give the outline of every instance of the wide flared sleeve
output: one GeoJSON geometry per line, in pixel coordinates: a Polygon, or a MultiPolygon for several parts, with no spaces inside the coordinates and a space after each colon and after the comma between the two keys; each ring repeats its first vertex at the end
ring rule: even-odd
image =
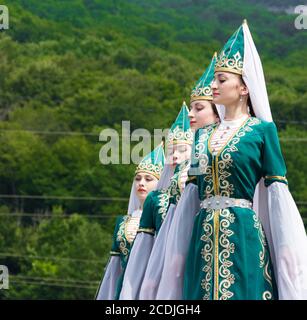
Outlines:
{"type": "Polygon", "coordinates": [[[139,299],[139,295],[140,289],[146,269],[147,265],[151,252],[154,240],[153,235],[146,233],[142,232],[137,234],[130,254],[123,281],[122,289],[119,298],[121,300],[135,300],[139,299]]]}
{"type": "Polygon", "coordinates": [[[263,163],[263,174],[266,190],[260,184],[260,191],[259,195],[260,199],[259,215],[267,237],[274,268],[275,277],[277,281],[279,299],[294,300],[303,299],[307,299],[307,238],[303,222],[299,212],[290,192],[287,185],[287,181],[285,176],[286,170],[279,144],[276,127],[273,123],[270,123],[264,134],[263,163]]]}
{"type": "Polygon", "coordinates": [[[145,273],[147,265],[151,252],[154,241],[155,228],[153,218],[154,203],[153,202],[153,191],[147,197],[144,203],[143,210],[140,222],[139,229],[133,244],[128,261],[124,276],[122,288],[119,298],[121,300],[135,300],[139,299],[140,290],[145,273]]]}
{"type": "Polygon", "coordinates": [[[96,300],[114,300],[115,295],[117,286],[118,280],[122,272],[122,269],[120,263],[120,257],[114,255],[110,257],[104,276],[97,293],[96,300]]]}
{"type": "MultiPolygon", "coordinates": [[[[156,297],[157,299],[166,300],[182,300],[183,282],[183,278],[186,258],[190,243],[194,221],[195,215],[200,211],[200,203],[198,193],[198,187],[193,183],[188,183],[176,207],[167,239],[164,264],[161,278],[156,297]]],[[[188,178],[193,180],[193,177],[188,178]]]]}
{"type": "Polygon", "coordinates": [[[176,206],[172,203],[169,207],[165,220],[162,224],[158,234],[155,240],[151,253],[147,266],[145,275],[142,284],[139,297],[140,300],[155,300],[156,298],[158,288],[162,274],[164,263],[167,239],[175,210],[176,206]]]}
{"type": "Polygon", "coordinates": [[[268,186],[274,182],[279,182],[287,184],[286,173],[286,168],[283,156],[281,150],[280,146],[276,126],[272,121],[266,124],[264,131],[264,138],[263,149],[262,156],[263,154],[262,163],[262,173],[264,180],[265,186],[268,186]]]}
{"type": "Polygon", "coordinates": [[[96,299],[99,300],[114,300],[115,295],[117,287],[118,280],[122,274],[122,270],[120,258],[120,251],[116,240],[120,222],[123,217],[118,217],[116,223],[114,230],[112,247],[110,253],[110,257],[105,270],[104,275],[97,292],[96,299]]]}
{"type": "Polygon", "coordinates": [[[147,233],[153,235],[155,234],[155,228],[154,217],[153,215],[155,202],[154,201],[154,196],[156,192],[152,191],[153,192],[150,192],[146,198],[143,206],[143,210],[138,231],[138,233],[142,232],[147,233]]]}

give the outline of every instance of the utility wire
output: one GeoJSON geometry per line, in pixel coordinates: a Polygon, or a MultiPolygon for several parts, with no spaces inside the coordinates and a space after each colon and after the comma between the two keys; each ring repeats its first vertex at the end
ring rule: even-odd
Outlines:
{"type": "MultiPolygon", "coordinates": [[[[69,218],[72,216],[69,214],[58,215],[56,214],[49,214],[29,213],[15,213],[17,212],[11,213],[1,213],[0,211],[0,217],[2,216],[19,217],[23,217],[23,216],[27,217],[46,218],[69,218]]],[[[97,215],[81,214],[79,213],[80,216],[85,217],[91,219],[91,218],[99,219],[112,218],[117,216],[115,215],[97,215]]]]}
{"type": "Polygon", "coordinates": [[[100,281],[100,279],[94,281],[90,280],[85,280],[71,279],[67,278],[67,279],[60,278],[42,277],[31,276],[15,275],[10,274],[9,276],[10,278],[12,277],[17,279],[21,279],[33,281],[33,280],[38,281],[48,281],[60,283],[63,282],[63,283],[82,284],[89,284],[98,285],[100,281]]]}
{"type": "Polygon", "coordinates": [[[75,258],[67,257],[62,258],[58,257],[43,256],[31,255],[25,255],[16,253],[6,252],[0,252],[0,258],[1,256],[6,257],[10,257],[23,258],[36,260],[35,259],[62,261],[71,261],[75,262],[92,263],[103,264],[102,260],[88,259],[75,258]]]}
{"type": "Polygon", "coordinates": [[[97,286],[93,286],[79,285],[79,286],[71,284],[55,283],[40,282],[36,282],[25,280],[17,279],[15,280],[10,280],[10,283],[23,284],[27,284],[41,286],[50,286],[63,287],[76,288],[93,289],[97,289],[97,286]]]}
{"type": "Polygon", "coordinates": [[[75,200],[96,201],[120,201],[124,202],[129,200],[128,198],[112,197],[87,197],[67,196],[58,196],[38,195],[28,195],[8,194],[0,194],[0,198],[11,198],[32,199],[46,199],[53,200],[57,199],[64,200],[75,200]]]}

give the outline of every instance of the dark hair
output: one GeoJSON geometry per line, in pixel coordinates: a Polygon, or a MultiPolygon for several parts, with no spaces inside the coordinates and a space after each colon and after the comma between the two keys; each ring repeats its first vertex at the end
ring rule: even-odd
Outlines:
{"type": "Polygon", "coordinates": [[[213,110],[214,114],[220,119],[219,113],[218,113],[216,105],[212,102],[210,102],[213,110]]]}
{"type": "MultiPolygon", "coordinates": [[[[255,117],[255,114],[251,100],[249,95],[248,94],[247,105],[248,106],[250,110],[248,111],[250,111],[250,115],[253,117],[255,117]]],[[[247,87],[247,86],[244,81],[241,75],[240,78],[243,84],[247,87]]]]}

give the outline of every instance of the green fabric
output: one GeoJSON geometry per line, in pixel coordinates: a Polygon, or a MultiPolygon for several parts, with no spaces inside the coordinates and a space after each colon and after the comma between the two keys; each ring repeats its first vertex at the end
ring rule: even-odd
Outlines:
{"type": "Polygon", "coordinates": [[[190,120],[188,116],[189,111],[187,106],[185,102],[183,102],[183,104],[179,113],[175,121],[172,125],[169,131],[167,138],[167,144],[184,143],[192,144],[193,142],[193,133],[190,127],[190,120]]]}
{"type": "Polygon", "coordinates": [[[244,39],[243,26],[241,25],[233,34],[226,43],[220,53],[219,53],[215,67],[215,72],[220,68],[226,68],[234,71],[232,72],[237,72],[242,73],[244,54],[244,39]]]}
{"type": "Polygon", "coordinates": [[[201,77],[197,82],[195,86],[192,90],[191,97],[191,102],[197,100],[201,100],[205,99],[208,100],[212,100],[212,90],[211,86],[214,76],[214,68],[216,61],[216,53],[215,53],[209,65],[201,77]]]}
{"type": "Polygon", "coordinates": [[[113,252],[118,252],[119,254],[122,271],[120,276],[117,281],[116,289],[116,293],[114,299],[114,300],[118,300],[121,290],[125,271],[128,261],[129,256],[132,248],[133,243],[129,243],[126,237],[124,232],[125,230],[126,223],[129,217],[130,216],[126,215],[124,216],[119,216],[116,221],[116,224],[114,229],[112,249],[110,250],[113,252]]]}
{"type": "MultiPolygon", "coordinates": [[[[183,295],[184,299],[270,299],[277,298],[276,286],[266,239],[261,225],[253,210],[246,208],[233,207],[222,210],[201,209],[195,218],[192,237],[186,263],[183,295]]],[[[283,178],[286,173],[285,165],[281,152],[275,125],[255,118],[249,118],[222,150],[215,156],[211,154],[208,143],[217,125],[208,126],[196,132],[191,168],[189,172],[189,176],[195,175],[200,199],[220,195],[252,201],[256,186],[260,179],[268,174],[283,178]],[[200,175],[194,174],[196,169],[200,175]]],[[[267,179],[267,185],[277,180],[267,179]]],[[[286,183],[285,179],[279,180],[286,183]]]]}
{"type": "Polygon", "coordinates": [[[139,231],[146,232],[151,234],[158,233],[163,222],[166,217],[170,204],[175,204],[179,201],[181,194],[180,185],[180,179],[182,171],[189,165],[189,161],[186,161],[176,166],[173,177],[171,179],[170,185],[168,188],[152,191],[147,197],[144,203],[142,215],[140,222],[139,231]]]}
{"type": "Polygon", "coordinates": [[[159,178],[162,172],[164,166],[165,158],[163,146],[163,143],[161,143],[152,151],[144,157],[138,165],[135,172],[136,173],[140,171],[144,171],[152,174],[159,178]]]}

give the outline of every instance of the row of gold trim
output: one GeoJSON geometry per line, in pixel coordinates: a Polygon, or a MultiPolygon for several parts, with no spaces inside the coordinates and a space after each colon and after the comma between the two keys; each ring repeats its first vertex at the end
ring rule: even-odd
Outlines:
{"type": "Polygon", "coordinates": [[[145,233],[153,234],[153,235],[155,234],[155,230],[151,228],[139,228],[137,232],[138,233],[144,232],[145,233]]]}

